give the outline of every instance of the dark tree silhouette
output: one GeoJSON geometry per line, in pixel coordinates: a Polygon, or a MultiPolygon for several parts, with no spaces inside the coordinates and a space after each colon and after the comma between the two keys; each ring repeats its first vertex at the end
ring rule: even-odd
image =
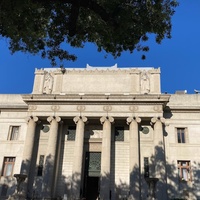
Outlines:
{"type": "Polygon", "coordinates": [[[91,42],[96,44],[98,51],[104,50],[116,57],[120,56],[123,51],[128,51],[132,53],[135,50],[147,52],[150,49],[143,43],[148,40],[148,34],[154,33],[156,42],[159,43],[165,38],[171,38],[171,18],[174,13],[174,9],[178,4],[176,0],[147,0],[143,1],[133,0],[111,0],[107,1],[103,0],[64,0],[60,1],[48,0],[2,0],[0,3],[0,35],[5,38],[9,38],[9,48],[12,53],[19,51],[35,54],[39,53],[42,57],[50,59],[52,65],[56,65],[56,57],[60,60],[76,60],[76,55],[69,54],[65,43],[73,47],[84,47],[85,42],[91,42]]]}

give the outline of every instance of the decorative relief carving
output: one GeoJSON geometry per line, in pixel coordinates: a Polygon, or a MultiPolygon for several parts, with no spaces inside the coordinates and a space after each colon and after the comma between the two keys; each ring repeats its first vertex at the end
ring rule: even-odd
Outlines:
{"type": "Polygon", "coordinates": [[[134,105],[133,105],[129,107],[129,110],[133,112],[137,111],[138,110],[138,106],[134,105]]]}
{"type": "Polygon", "coordinates": [[[77,124],[79,120],[83,120],[81,121],[86,122],[87,121],[87,117],[83,116],[76,116],[75,118],[74,116],[73,122],[74,120],[75,124],[77,124]]]}
{"type": "Polygon", "coordinates": [[[148,94],[150,91],[150,82],[149,73],[147,71],[143,70],[141,73],[141,93],[144,94],[148,94]]]}
{"type": "Polygon", "coordinates": [[[151,120],[151,121],[153,124],[160,120],[161,123],[165,123],[165,118],[161,117],[153,117],[151,120]]]}
{"type": "Polygon", "coordinates": [[[39,118],[35,116],[30,116],[26,118],[26,120],[27,124],[30,120],[33,120],[35,122],[39,122],[39,118]]]}
{"type": "Polygon", "coordinates": [[[108,105],[107,105],[103,107],[103,110],[107,112],[112,110],[112,106],[108,105]]]}
{"type": "Polygon", "coordinates": [[[102,149],[101,144],[102,143],[90,143],[89,146],[89,151],[97,152],[101,152],[102,149]]]}
{"type": "Polygon", "coordinates": [[[101,125],[102,124],[106,121],[108,120],[108,121],[112,123],[113,121],[114,123],[114,118],[110,116],[104,116],[100,118],[101,125]]]}
{"type": "Polygon", "coordinates": [[[155,109],[153,110],[157,112],[162,111],[162,107],[158,105],[156,105],[152,108],[155,109]]]}
{"type": "Polygon", "coordinates": [[[37,109],[37,106],[35,105],[29,105],[28,108],[29,111],[33,111],[37,109]]]}
{"type": "Polygon", "coordinates": [[[128,126],[132,121],[137,121],[135,122],[139,123],[141,122],[141,118],[137,117],[129,117],[128,116],[127,121],[128,126]]]}
{"type": "Polygon", "coordinates": [[[57,116],[51,116],[47,118],[47,120],[50,124],[53,120],[56,120],[56,122],[60,122],[61,120],[61,118],[57,116]]]}
{"type": "Polygon", "coordinates": [[[43,93],[46,94],[51,94],[52,92],[54,79],[52,73],[47,73],[45,76],[45,78],[43,88],[43,93]]]}
{"type": "Polygon", "coordinates": [[[77,111],[82,112],[85,110],[85,106],[83,105],[78,105],[77,107],[77,111]]]}
{"type": "Polygon", "coordinates": [[[52,105],[51,108],[52,112],[53,110],[54,112],[59,110],[60,108],[60,106],[58,105],[52,105]]]}

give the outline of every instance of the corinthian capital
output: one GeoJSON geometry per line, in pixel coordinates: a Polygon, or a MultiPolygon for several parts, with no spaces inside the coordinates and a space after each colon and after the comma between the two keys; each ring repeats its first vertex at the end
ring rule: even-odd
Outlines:
{"type": "Polygon", "coordinates": [[[47,120],[50,124],[54,119],[56,122],[60,122],[61,120],[61,118],[57,116],[51,116],[47,118],[47,120]]]}
{"type": "Polygon", "coordinates": [[[74,121],[76,125],[80,119],[81,120],[84,122],[87,122],[87,117],[83,116],[77,116],[75,117],[74,117],[73,121],[74,121]]]}
{"type": "Polygon", "coordinates": [[[100,118],[100,121],[102,125],[105,121],[109,121],[110,123],[114,122],[114,118],[110,116],[106,116],[108,117],[104,116],[100,118]]]}
{"type": "Polygon", "coordinates": [[[134,121],[138,123],[142,122],[141,121],[141,118],[137,117],[129,117],[127,118],[127,122],[128,126],[132,121],[134,121]]]}
{"type": "Polygon", "coordinates": [[[160,123],[165,123],[165,118],[161,117],[153,117],[151,120],[151,121],[153,124],[157,122],[158,121],[162,122],[160,123]]]}

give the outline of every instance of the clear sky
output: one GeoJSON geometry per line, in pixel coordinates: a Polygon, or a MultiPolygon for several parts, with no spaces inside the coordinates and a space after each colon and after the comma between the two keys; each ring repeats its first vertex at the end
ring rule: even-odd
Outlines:
{"type": "MultiPolygon", "coordinates": [[[[145,55],[147,56],[146,60],[141,60],[141,53],[135,52],[133,54],[123,53],[121,57],[115,60],[111,55],[104,59],[105,53],[101,53],[97,52],[97,48],[92,44],[88,44],[82,49],[73,49],[71,50],[79,56],[76,62],[65,62],[63,67],[86,67],[87,63],[92,66],[112,66],[117,63],[118,67],[150,67],[161,68],[161,88],[162,92],[167,92],[171,94],[175,93],[176,90],[187,90],[188,93],[194,93],[194,89],[200,90],[200,0],[179,0],[180,4],[176,9],[176,12],[172,19],[172,39],[166,39],[159,45],[152,41],[149,42],[150,46],[150,51],[145,55]]],[[[0,93],[3,94],[9,93],[14,94],[23,94],[32,92],[35,68],[50,68],[51,66],[48,60],[44,60],[37,56],[33,56],[29,54],[17,53],[11,55],[7,47],[7,43],[4,39],[0,39],[0,67],[1,71],[0,76],[0,93]]]]}

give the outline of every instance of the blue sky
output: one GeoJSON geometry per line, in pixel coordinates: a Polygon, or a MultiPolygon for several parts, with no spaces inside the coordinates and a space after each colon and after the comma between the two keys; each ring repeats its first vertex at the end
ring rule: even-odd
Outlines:
{"type": "MultiPolygon", "coordinates": [[[[119,67],[150,67],[161,68],[161,88],[162,92],[167,92],[171,94],[175,93],[176,90],[187,90],[188,93],[194,93],[194,89],[200,90],[200,0],[179,0],[180,6],[176,8],[176,12],[172,19],[172,39],[166,39],[159,45],[153,41],[149,41],[150,47],[150,53],[148,51],[146,60],[141,60],[141,53],[135,52],[131,54],[124,52],[120,58],[114,59],[111,55],[104,59],[105,53],[99,53],[93,44],[88,44],[82,49],[73,49],[72,51],[78,55],[78,60],[75,62],[65,62],[64,67],[85,67],[87,63],[92,66],[113,66],[116,62],[119,67]]],[[[24,94],[32,92],[35,68],[40,68],[51,67],[49,61],[41,59],[39,56],[33,56],[29,54],[17,53],[11,55],[7,47],[7,43],[4,39],[0,39],[0,67],[1,71],[0,76],[0,93],[3,94],[9,93],[14,94],[24,94]]]]}

